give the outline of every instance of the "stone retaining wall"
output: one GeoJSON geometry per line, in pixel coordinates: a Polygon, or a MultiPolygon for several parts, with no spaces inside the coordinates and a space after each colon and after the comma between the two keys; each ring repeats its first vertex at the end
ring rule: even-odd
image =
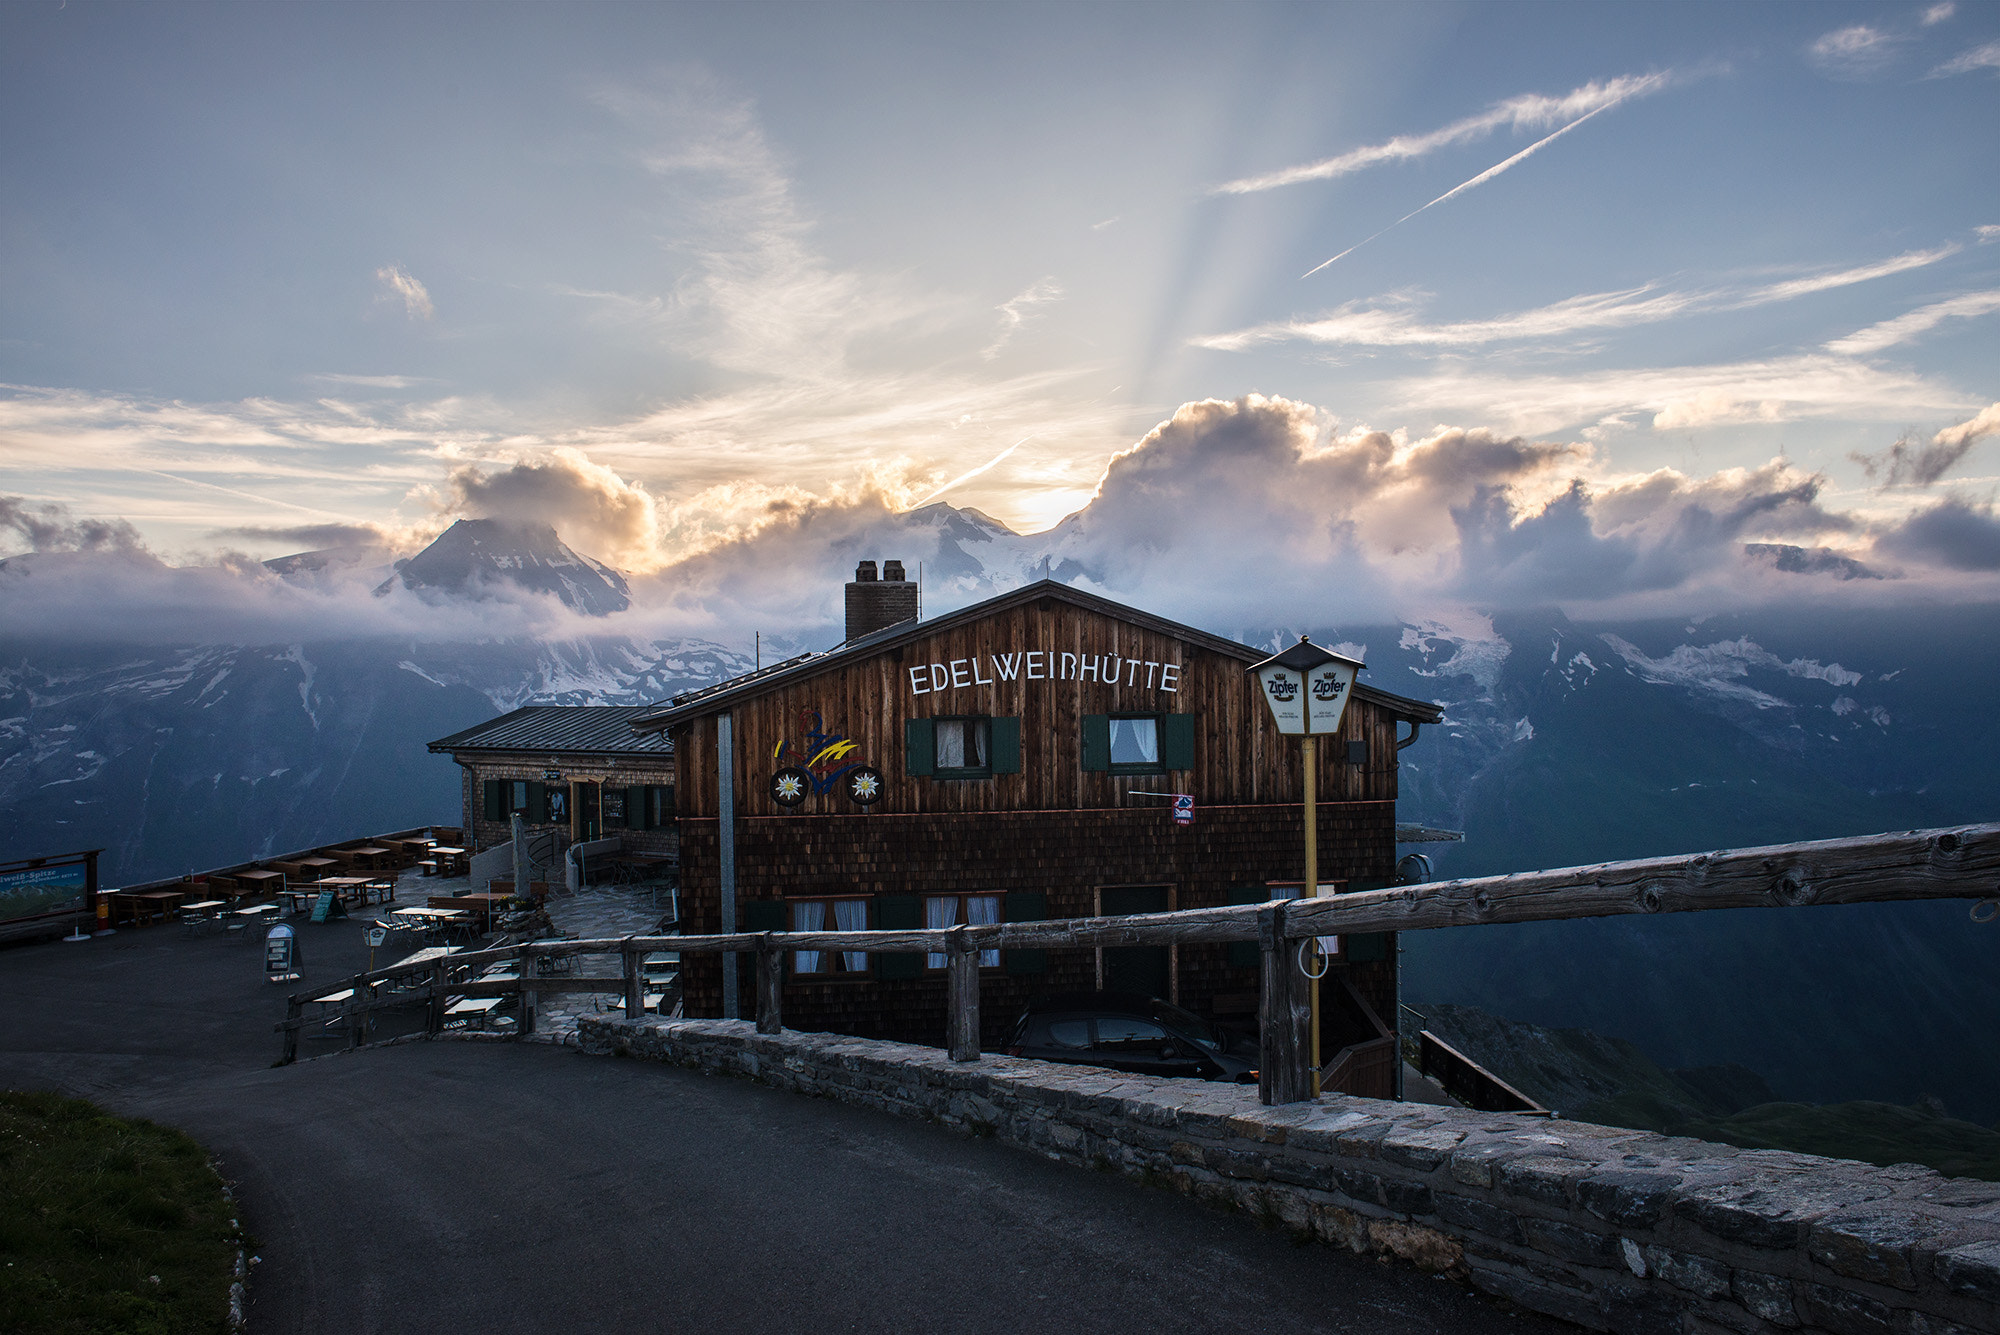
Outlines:
{"type": "Polygon", "coordinates": [[[1647,1333],[1811,1331],[1900,1335],[2000,1332],[2000,1184],[1948,1178],[1916,1165],[1885,1168],[1776,1151],[1756,1151],[1546,1118],[1328,1096],[1315,1104],[1262,1107],[1253,1088],[1143,1077],[994,1056],[957,1064],[937,1049],[819,1034],[758,1035],[748,1021],[635,1022],[586,1017],[579,1023],[582,1046],[756,1079],[771,1085],[996,1137],[1070,1164],[1114,1169],[1358,1252],[1393,1256],[1591,1329],[1647,1333]]]}

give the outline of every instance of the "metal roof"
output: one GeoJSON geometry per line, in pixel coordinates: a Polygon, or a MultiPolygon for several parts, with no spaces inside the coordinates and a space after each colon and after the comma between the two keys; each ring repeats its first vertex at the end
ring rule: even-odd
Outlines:
{"type": "MultiPolygon", "coordinates": [[[[904,642],[952,628],[1033,600],[1054,598],[1102,615],[1115,617],[1251,664],[1268,656],[1267,652],[1091,594],[1054,580],[1042,580],[927,621],[907,620],[816,654],[807,654],[640,710],[631,725],[640,735],[661,734],[675,724],[725,709],[737,701],[780,685],[829,671],[904,642]]],[[[1357,682],[1354,693],[1416,723],[1442,722],[1443,709],[1435,703],[1410,699],[1357,682]]]]}
{"type": "Polygon", "coordinates": [[[430,752],[503,752],[545,755],[584,753],[665,756],[673,754],[673,744],[665,733],[635,734],[631,725],[636,718],[658,709],[657,705],[617,706],[572,706],[540,705],[523,707],[508,714],[428,744],[430,752]]]}

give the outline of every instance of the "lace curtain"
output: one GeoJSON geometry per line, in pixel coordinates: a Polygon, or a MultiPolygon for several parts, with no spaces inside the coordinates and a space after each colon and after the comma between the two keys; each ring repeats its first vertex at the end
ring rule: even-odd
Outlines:
{"type": "MultiPolygon", "coordinates": [[[[796,931],[819,931],[824,929],[826,904],[822,901],[799,901],[792,904],[792,928],[796,931]]],[[[820,959],[822,952],[801,950],[793,952],[793,967],[795,973],[817,973],[820,969],[820,959]]]]}
{"type": "Polygon", "coordinates": [[[1115,764],[1157,764],[1159,759],[1157,721],[1152,719],[1111,719],[1110,724],[1110,759],[1115,764]]]}
{"type": "MultiPolygon", "coordinates": [[[[966,920],[968,925],[981,925],[996,924],[1000,921],[1001,897],[996,896],[973,896],[966,899],[966,920]]],[[[1000,963],[1000,950],[995,949],[979,951],[979,967],[997,967],[1000,963]]]]}
{"type": "MultiPolygon", "coordinates": [[[[954,896],[930,897],[925,899],[926,927],[931,929],[948,928],[957,924],[958,899],[954,896]]],[[[927,968],[942,969],[946,967],[947,957],[943,952],[927,954],[927,968]]]]}
{"type": "MultiPolygon", "coordinates": [[[[860,899],[833,901],[836,931],[862,931],[867,929],[867,901],[860,899]]],[[[858,972],[865,971],[868,965],[868,956],[866,952],[841,952],[841,959],[848,971],[858,972]]]]}

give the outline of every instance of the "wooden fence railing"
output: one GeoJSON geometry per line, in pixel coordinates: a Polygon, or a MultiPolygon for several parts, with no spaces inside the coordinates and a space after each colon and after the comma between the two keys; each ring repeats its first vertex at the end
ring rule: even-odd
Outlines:
{"type": "Polygon", "coordinates": [[[284,1032],[286,1061],[294,1060],[305,1007],[347,988],[352,992],[321,1022],[344,1021],[359,1046],[370,1014],[423,1002],[431,1006],[429,1030],[439,1031],[448,997],[519,996],[518,1033],[533,1033],[536,997],[544,993],[623,993],[627,1015],[640,1015],[645,994],[641,963],[653,951],[753,953],[757,958],[757,1025],[763,1033],[781,1030],[783,955],[790,950],[943,953],[947,956],[947,1046],[954,1061],[979,1059],[978,953],[998,948],[1054,949],[1257,941],[1260,946],[1260,1097],[1268,1104],[1309,1098],[1308,981],[1295,963],[1293,942],[1310,936],[1742,907],[1787,907],[1948,898],[1988,899],[2000,894],[2000,823],[1973,825],[1447,881],[1320,898],[1129,916],[891,931],[741,933],[536,942],[399,964],[291,998],[284,1032]],[[537,977],[536,960],[611,953],[623,957],[619,978],[537,977]],[[473,970],[502,961],[518,961],[518,978],[477,981],[473,970]]]}

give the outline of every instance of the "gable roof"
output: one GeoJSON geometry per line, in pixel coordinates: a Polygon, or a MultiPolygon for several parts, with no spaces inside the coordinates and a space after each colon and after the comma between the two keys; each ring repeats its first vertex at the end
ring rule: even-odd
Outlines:
{"type": "Polygon", "coordinates": [[[665,734],[635,733],[632,721],[658,706],[576,706],[532,705],[427,744],[429,752],[523,752],[545,755],[568,753],[609,753],[664,757],[673,755],[673,744],[665,734]]]}
{"type": "MultiPolygon", "coordinates": [[[[640,713],[630,725],[637,734],[657,733],[686,721],[716,713],[775,688],[822,675],[918,638],[949,630],[1042,598],[1056,599],[1097,614],[1113,617],[1239,660],[1247,666],[1268,657],[1269,653],[1072,587],[1047,578],[927,621],[907,620],[819,653],[805,654],[740,677],[680,695],[640,713]]],[[[1400,696],[1357,682],[1354,694],[1414,723],[1441,722],[1444,711],[1436,704],[1400,696]]]]}

